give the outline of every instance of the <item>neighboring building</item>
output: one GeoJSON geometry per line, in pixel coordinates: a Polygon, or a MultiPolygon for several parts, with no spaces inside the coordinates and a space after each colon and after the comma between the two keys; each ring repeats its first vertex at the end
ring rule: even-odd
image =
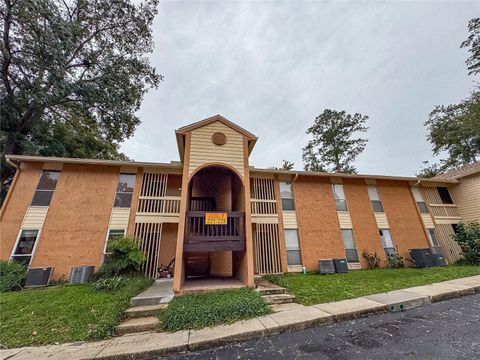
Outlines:
{"type": "MultiPolygon", "coordinates": [[[[463,179],[422,179],[411,177],[383,176],[260,169],[249,166],[249,156],[257,140],[256,136],[218,115],[176,130],[180,161],[167,164],[138,162],[38,157],[10,155],[6,159],[18,169],[0,214],[1,237],[0,250],[2,259],[12,258],[27,263],[32,267],[54,267],[53,279],[68,279],[73,267],[90,265],[100,268],[108,239],[123,234],[135,236],[147,258],[143,271],[154,278],[160,264],[166,264],[175,255],[174,290],[178,292],[191,286],[193,278],[203,276],[234,279],[239,284],[253,286],[254,273],[263,274],[317,269],[318,260],[328,258],[346,258],[350,269],[366,268],[366,263],[362,256],[362,251],[376,252],[384,263],[387,254],[396,253],[409,259],[408,250],[412,248],[430,248],[445,255],[449,262],[455,261],[461,251],[449,236],[457,222],[462,220],[461,214],[449,194],[462,205],[465,201],[455,188],[463,185],[463,179]]],[[[478,210],[465,210],[465,216],[478,217],[478,210]]],[[[474,191],[478,199],[478,185],[474,191]]]]}

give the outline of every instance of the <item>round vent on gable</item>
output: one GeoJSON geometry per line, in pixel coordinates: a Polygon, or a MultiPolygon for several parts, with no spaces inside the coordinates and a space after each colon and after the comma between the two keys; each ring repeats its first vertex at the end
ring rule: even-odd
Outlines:
{"type": "Polygon", "coordinates": [[[212,142],[216,145],[220,146],[225,144],[226,142],[226,136],[224,133],[220,132],[217,132],[212,135],[212,142]]]}

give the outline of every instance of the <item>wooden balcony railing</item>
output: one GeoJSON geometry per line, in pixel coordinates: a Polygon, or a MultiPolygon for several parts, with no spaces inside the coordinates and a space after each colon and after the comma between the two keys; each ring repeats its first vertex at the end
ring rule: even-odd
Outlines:
{"type": "Polygon", "coordinates": [[[277,213],[276,200],[272,200],[256,199],[252,198],[251,201],[251,211],[252,215],[276,215],[277,213]]]}
{"type": "Polygon", "coordinates": [[[164,196],[160,197],[152,196],[139,196],[139,203],[137,211],[138,213],[142,213],[169,214],[179,214],[180,208],[180,196],[164,196]]]}
{"type": "Polygon", "coordinates": [[[184,251],[245,251],[245,213],[241,212],[227,212],[227,224],[223,225],[207,225],[205,222],[205,211],[189,211],[186,215],[185,234],[184,251]]]}
{"type": "Polygon", "coordinates": [[[452,217],[459,218],[460,214],[458,209],[456,205],[452,204],[429,204],[429,206],[431,210],[431,214],[435,217],[452,217]]]}

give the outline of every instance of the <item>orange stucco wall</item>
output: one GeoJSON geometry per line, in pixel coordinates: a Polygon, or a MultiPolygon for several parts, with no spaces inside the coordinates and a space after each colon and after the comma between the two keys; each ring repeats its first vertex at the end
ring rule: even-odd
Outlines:
{"type": "Polygon", "coordinates": [[[178,224],[165,223],[162,227],[162,231],[159,256],[159,264],[167,265],[172,257],[175,256],[177,236],[178,224]]]}
{"type": "MultiPolygon", "coordinates": [[[[412,195],[408,183],[399,181],[377,181],[377,187],[383,206],[388,218],[392,239],[397,248],[400,255],[409,259],[408,249],[413,248],[426,248],[430,247],[412,195]]],[[[405,265],[410,266],[414,264],[407,261],[405,265]]]]}
{"type": "Polygon", "coordinates": [[[87,265],[95,265],[97,270],[100,264],[108,228],[109,219],[115,194],[119,171],[118,167],[105,167],[98,166],[65,164],[63,168],[50,204],[49,212],[45,221],[33,261],[32,266],[54,266],[53,279],[68,279],[72,266],[87,265]]]}
{"type": "Polygon", "coordinates": [[[309,272],[318,269],[318,259],[327,258],[344,258],[345,254],[338,221],[331,185],[328,178],[312,179],[299,177],[294,184],[294,191],[299,237],[303,264],[309,272]]]}
{"type": "Polygon", "coordinates": [[[357,180],[345,179],[343,183],[352,222],[354,235],[359,258],[363,268],[367,268],[366,262],[362,255],[365,249],[371,253],[377,253],[377,256],[384,262],[386,258],[380,237],[375,217],[365,182],[361,179],[357,180]]]}
{"type": "Polygon", "coordinates": [[[36,188],[42,172],[43,163],[23,163],[20,172],[18,169],[17,178],[11,190],[10,199],[3,210],[2,217],[0,221],[0,259],[8,259],[10,256],[26,211],[30,205],[36,188]]]}

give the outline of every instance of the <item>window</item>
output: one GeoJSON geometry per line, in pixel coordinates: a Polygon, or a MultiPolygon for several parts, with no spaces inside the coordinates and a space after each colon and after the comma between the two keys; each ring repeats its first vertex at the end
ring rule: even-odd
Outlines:
{"type": "Polygon", "coordinates": [[[432,244],[432,246],[437,247],[441,246],[440,245],[436,236],[434,229],[427,229],[430,240],[432,244]]]}
{"type": "Polygon", "coordinates": [[[367,188],[370,200],[371,200],[372,205],[374,212],[376,212],[383,213],[384,211],[383,206],[380,200],[376,186],[368,186],[367,188]]]}
{"type": "Polygon", "coordinates": [[[358,255],[354,238],[353,231],[350,229],[344,229],[346,230],[341,230],[347,261],[348,262],[358,263],[359,261],[358,255]]]}
{"type": "Polygon", "coordinates": [[[39,230],[22,230],[19,238],[16,245],[14,252],[12,256],[12,260],[18,261],[26,265],[29,265],[32,257],[34,248],[38,235],[39,230]]]}
{"type": "Polygon", "coordinates": [[[302,265],[300,249],[299,245],[298,232],[296,229],[286,229],[285,232],[286,249],[287,255],[287,265],[302,265]]]}
{"type": "Polygon", "coordinates": [[[424,201],[420,191],[419,188],[415,187],[412,187],[411,190],[417,205],[420,213],[428,213],[428,209],[424,201]]]}
{"type": "Polygon", "coordinates": [[[386,256],[396,255],[396,250],[391,237],[390,233],[388,229],[379,229],[379,232],[386,256]]]}
{"type": "Polygon", "coordinates": [[[292,182],[280,182],[280,194],[282,205],[282,210],[295,210],[292,182]]]}
{"type": "Polygon", "coordinates": [[[110,229],[108,235],[108,240],[111,240],[117,237],[121,237],[125,235],[125,230],[123,229],[110,229]]]}
{"type": "Polygon", "coordinates": [[[132,197],[135,184],[135,180],[136,174],[120,174],[118,182],[116,196],[115,198],[114,207],[123,207],[127,208],[131,206],[132,197]]]}
{"type": "Polygon", "coordinates": [[[34,206],[49,206],[53,193],[55,189],[60,172],[56,171],[43,171],[35,192],[31,205],[34,206]]]}
{"type": "Polygon", "coordinates": [[[458,229],[458,224],[451,224],[453,230],[455,234],[457,234],[459,230],[458,229]]]}
{"type": "Polygon", "coordinates": [[[450,196],[448,189],[445,187],[437,187],[437,190],[439,194],[443,204],[453,204],[453,201],[451,197],[450,196]]]}
{"type": "Polygon", "coordinates": [[[333,193],[335,200],[336,205],[336,209],[339,211],[348,211],[348,209],[344,192],[344,189],[342,184],[332,184],[333,193]]]}

